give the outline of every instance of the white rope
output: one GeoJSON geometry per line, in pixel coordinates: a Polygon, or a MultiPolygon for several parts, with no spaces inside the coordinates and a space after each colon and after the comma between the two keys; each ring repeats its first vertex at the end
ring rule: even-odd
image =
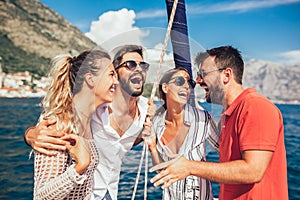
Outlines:
{"type": "MultiPolygon", "coordinates": [[[[178,2],[178,0],[174,0],[173,6],[172,9],[169,20],[167,31],[165,36],[164,43],[160,57],[160,59],[159,66],[157,71],[155,80],[153,86],[150,98],[150,100],[153,100],[155,95],[158,82],[158,78],[161,70],[164,57],[167,46],[173,23],[178,2]]],[[[139,178],[145,153],[146,151],[145,164],[145,174],[144,193],[144,200],[148,199],[147,198],[147,192],[148,172],[148,146],[145,141],[143,145],[143,147],[142,154],[140,162],[136,179],[134,189],[131,200],[133,200],[135,199],[135,195],[137,188],[139,178]]]]}
{"type": "Polygon", "coordinates": [[[134,189],[131,200],[134,200],[135,199],[135,195],[137,190],[138,182],[140,175],[140,173],[144,157],[145,151],[145,147],[148,146],[144,144],[141,157],[138,170],[137,176],[135,182],[134,189]]]}
{"type": "Polygon", "coordinates": [[[144,200],[148,199],[147,198],[147,190],[148,174],[148,144],[147,146],[146,142],[144,142],[146,156],[145,157],[145,177],[144,181],[145,179],[144,186],[144,200]]]}
{"type": "Polygon", "coordinates": [[[172,9],[170,16],[170,17],[167,30],[165,37],[164,43],[160,57],[159,67],[158,68],[155,79],[152,90],[150,98],[152,101],[155,95],[158,82],[159,75],[162,67],[163,60],[164,58],[167,45],[173,23],[178,2],[178,0],[174,0],[173,6],[172,9]]]}

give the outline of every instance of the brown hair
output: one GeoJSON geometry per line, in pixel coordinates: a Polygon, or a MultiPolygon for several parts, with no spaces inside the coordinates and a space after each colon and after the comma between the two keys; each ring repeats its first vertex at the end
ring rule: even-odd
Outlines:
{"type": "Polygon", "coordinates": [[[159,93],[160,97],[164,102],[165,103],[161,106],[165,109],[167,109],[166,95],[163,90],[162,87],[163,84],[165,83],[169,83],[174,74],[177,73],[177,72],[182,70],[188,72],[186,69],[182,68],[174,68],[172,69],[171,69],[165,72],[162,76],[159,83],[159,93]]]}
{"type": "Polygon", "coordinates": [[[244,69],[244,63],[241,55],[239,51],[231,46],[223,46],[219,47],[210,49],[205,52],[202,52],[197,55],[195,59],[195,63],[197,66],[201,63],[209,56],[215,57],[215,64],[216,64],[218,68],[228,67],[232,68],[234,74],[235,80],[237,83],[242,84],[243,73],[244,69]]]}
{"type": "Polygon", "coordinates": [[[113,64],[115,68],[119,66],[120,65],[123,58],[124,54],[131,52],[135,52],[138,53],[143,59],[143,50],[142,46],[136,45],[125,45],[118,47],[112,51],[116,52],[113,60],[113,64]]]}

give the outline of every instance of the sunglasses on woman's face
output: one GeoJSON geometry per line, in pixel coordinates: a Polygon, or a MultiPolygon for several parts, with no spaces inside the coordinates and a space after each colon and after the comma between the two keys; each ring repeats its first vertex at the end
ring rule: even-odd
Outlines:
{"type": "Polygon", "coordinates": [[[121,64],[114,69],[116,70],[122,67],[126,67],[129,70],[134,71],[136,69],[137,65],[139,65],[143,71],[147,71],[149,68],[150,64],[142,61],[143,62],[137,62],[133,60],[128,60],[130,61],[126,61],[121,64]]]}
{"type": "Polygon", "coordinates": [[[187,80],[187,79],[182,76],[178,76],[173,78],[169,81],[169,83],[174,82],[177,86],[181,86],[185,84],[186,82],[187,81],[190,88],[195,88],[196,84],[196,82],[192,79],[187,80]]]}

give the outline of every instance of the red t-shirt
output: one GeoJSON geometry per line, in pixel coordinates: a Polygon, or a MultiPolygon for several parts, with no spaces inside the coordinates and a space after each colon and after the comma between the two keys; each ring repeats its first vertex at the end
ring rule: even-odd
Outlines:
{"type": "Polygon", "coordinates": [[[246,150],[266,150],[274,152],[272,158],[261,182],[252,184],[220,184],[220,200],[244,199],[250,199],[259,200],[263,199],[268,200],[283,200],[288,199],[287,172],[286,153],[284,143],[284,130],[282,116],[278,108],[266,98],[256,93],[255,89],[251,88],[252,89],[246,89],[221,116],[221,123],[222,129],[219,144],[220,142],[220,162],[224,162],[242,159],[242,152],[246,150]]]}

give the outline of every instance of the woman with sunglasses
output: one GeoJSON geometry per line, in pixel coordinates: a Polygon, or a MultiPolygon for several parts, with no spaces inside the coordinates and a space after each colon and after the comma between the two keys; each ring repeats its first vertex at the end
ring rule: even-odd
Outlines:
{"type": "Polygon", "coordinates": [[[53,67],[50,73],[52,80],[47,93],[42,102],[43,111],[40,120],[42,124],[44,119],[54,118],[57,122],[48,128],[66,133],[61,139],[66,141],[66,150],[56,152],[57,154],[53,156],[45,155],[35,150],[34,163],[34,199],[90,199],[93,191],[94,172],[99,162],[99,158],[97,150],[90,128],[91,116],[95,109],[111,102],[118,83],[117,75],[111,62],[109,54],[101,50],[95,50],[91,51],[85,51],[76,57],[66,56],[58,56],[53,59],[53,67]]]}
{"type": "MultiPolygon", "coordinates": [[[[205,141],[208,141],[214,149],[218,150],[218,139],[217,128],[213,122],[211,117],[207,111],[201,110],[191,106],[188,103],[191,91],[195,86],[195,82],[190,77],[188,72],[183,69],[171,69],[163,74],[159,86],[159,94],[164,103],[157,111],[153,119],[152,123],[145,123],[143,134],[147,143],[152,156],[152,160],[154,165],[170,160],[179,155],[183,156],[190,160],[199,160],[204,161],[206,153],[205,146],[205,141]],[[149,138],[145,137],[151,135],[149,138]],[[152,128],[151,134],[149,133],[152,128]]],[[[193,176],[189,176],[185,179],[174,183],[163,191],[163,200],[175,199],[177,200],[194,199],[212,199],[211,185],[209,181],[193,176]]]]}

